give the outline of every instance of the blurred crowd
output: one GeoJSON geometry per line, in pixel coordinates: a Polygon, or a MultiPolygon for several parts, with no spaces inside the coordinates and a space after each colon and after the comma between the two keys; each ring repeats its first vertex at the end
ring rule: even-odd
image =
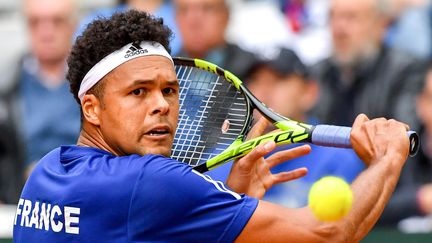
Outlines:
{"type": "MultiPolygon", "coordinates": [[[[80,115],[79,106],[69,93],[69,86],[65,77],[68,53],[75,40],[93,19],[110,16],[115,12],[136,9],[149,12],[161,18],[174,31],[171,46],[172,55],[205,59],[231,71],[243,80],[255,95],[274,110],[287,117],[312,124],[321,123],[350,126],[357,114],[364,113],[371,118],[380,117],[392,118],[405,122],[420,133],[422,142],[419,154],[409,160],[402,172],[399,184],[378,225],[397,226],[401,221],[410,217],[432,217],[432,4],[427,0],[144,0],[105,1],[93,8],[85,7],[84,1],[64,0],[23,0],[13,8],[7,8],[0,4],[0,35],[4,44],[2,53],[9,53],[0,56],[0,203],[11,204],[16,203],[23,184],[35,163],[49,151],[63,144],[75,144],[80,128],[80,115]],[[6,32],[11,12],[17,13],[18,32],[6,32]]],[[[303,158],[288,162],[274,169],[281,171],[306,166],[310,173],[304,178],[278,186],[269,192],[266,199],[293,207],[305,206],[310,185],[322,176],[331,175],[341,176],[350,183],[365,167],[352,150],[313,146],[312,153],[303,158]]],[[[223,180],[229,165],[211,172],[211,176],[223,180]]]]}

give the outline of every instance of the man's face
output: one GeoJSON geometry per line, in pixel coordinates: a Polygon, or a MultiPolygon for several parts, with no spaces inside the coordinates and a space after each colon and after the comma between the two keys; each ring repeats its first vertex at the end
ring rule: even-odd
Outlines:
{"type": "Polygon", "coordinates": [[[147,154],[161,154],[166,156],[170,155],[172,145],[177,124],[179,105],[179,87],[175,71],[173,65],[170,60],[165,57],[159,56],[147,56],[137,58],[129,61],[121,65],[115,69],[104,78],[104,88],[101,107],[99,115],[100,131],[104,140],[115,153],[119,155],[138,154],[142,155],[147,154]]]}
{"type": "Polygon", "coordinates": [[[260,66],[251,76],[248,80],[248,87],[254,95],[268,106],[280,114],[293,119],[298,120],[304,119],[305,113],[310,106],[306,106],[306,97],[308,97],[308,83],[297,75],[280,75],[272,69],[266,66],[260,66]]]}
{"type": "Polygon", "coordinates": [[[332,31],[334,50],[334,55],[338,61],[349,64],[355,62],[360,58],[365,57],[379,46],[385,29],[385,21],[383,17],[379,15],[375,5],[375,0],[333,0],[331,4],[330,26],[332,31]]]}
{"type": "Polygon", "coordinates": [[[223,0],[175,0],[174,2],[176,9],[176,18],[183,42],[183,47],[188,53],[195,54],[197,53],[205,55],[209,50],[224,43],[225,31],[228,23],[229,15],[228,10],[223,0]]]}
{"type": "Polygon", "coordinates": [[[63,61],[67,56],[71,46],[73,34],[76,26],[75,14],[75,7],[71,0],[27,0],[25,3],[25,14],[27,18],[27,24],[30,36],[31,46],[33,54],[42,62],[54,62],[63,61]]]}

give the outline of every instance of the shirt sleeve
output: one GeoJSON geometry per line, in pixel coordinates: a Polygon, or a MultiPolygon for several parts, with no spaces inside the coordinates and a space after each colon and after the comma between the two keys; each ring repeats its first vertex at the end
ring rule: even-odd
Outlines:
{"type": "Polygon", "coordinates": [[[213,180],[209,177],[193,170],[185,164],[159,156],[144,156],[148,160],[135,184],[135,188],[131,200],[128,224],[129,239],[133,241],[209,242],[231,242],[235,240],[245,226],[257,207],[258,200],[247,196],[238,194],[230,190],[221,182],[213,180]]]}

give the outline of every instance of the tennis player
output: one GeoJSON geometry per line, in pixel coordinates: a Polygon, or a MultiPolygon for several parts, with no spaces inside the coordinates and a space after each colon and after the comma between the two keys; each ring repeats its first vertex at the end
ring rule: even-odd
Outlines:
{"type": "MultiPolygon", "coordinates": [[[[370,121],[363,115],[359,116],[353,126],[351,141],[356,151],[368,167],[353,183],[354,201],[352,212],[342,220],[332,223],[318,222],[308,208],[290,209],[259,200],[268,188],[274,184],[296,178],[305,174],[305,169],[273,175],[268,169],[279,162],[306,154],[311,147],[305,146],[275,154],[267,159],[262,158],[276,146],[270,142],[259,146],[248,155],[234,163],[227,186],[193,170],[187,165],[169,158],[177,121],[179,105],[179,87],[169,50],[170,30],[159,20],[134,10],[114,15],[109,19],[95,20],[77,41],[68,60],[69,68],[68,77],[73,95],[81,106],[82,114],[82,129],[76,145],[59,147],[48,154],[38,163],[25,185],[17,209],[14,225],[14,242],[253,242],[276,241],[305,242],[333,242],[358,241],[366,235],[378,218],[390,196],[408,154],[407,126],[394,120],[379,119],[370,121]]],[[[253,133],[259,134],[267,124],[259,123],[253,133]]]]}

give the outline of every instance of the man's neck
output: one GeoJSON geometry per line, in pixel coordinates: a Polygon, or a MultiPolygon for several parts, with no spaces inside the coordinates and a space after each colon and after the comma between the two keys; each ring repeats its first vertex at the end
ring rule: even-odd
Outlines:
{"type": "Polygon", "coordinates": [[[77,142],[77,146],[82,146],[96,148],[107,151],[108,152],[112,154],[117,156],[121,156],[124,155],[116,151],[107,144],[103,138],[103,136],[100,131],[101,130],[98,130],[94,127],[86,126],[84,123],[77,142]]]}
{"type": "Polygon", "coordinates": [[[65,59],[61,59],[54,61],[46,61],[40,60],[32,56],[30,56],[24,60],[24,69],[33,75],[38,76],[41,83],[47,87],[51,87],[53,88],[57,87],[62,84],[65,80],[65,76],[66,64],[65,59]]]}
{"type": "Polygon", "coordinates": [[[63,82],[65,73],[65,62],[66,61],[62,60],[61,61],[53,62],[39,62],[40,71],[41,75],[42,75],[48,79],[50,83],[54,85],[63,82]]]}

